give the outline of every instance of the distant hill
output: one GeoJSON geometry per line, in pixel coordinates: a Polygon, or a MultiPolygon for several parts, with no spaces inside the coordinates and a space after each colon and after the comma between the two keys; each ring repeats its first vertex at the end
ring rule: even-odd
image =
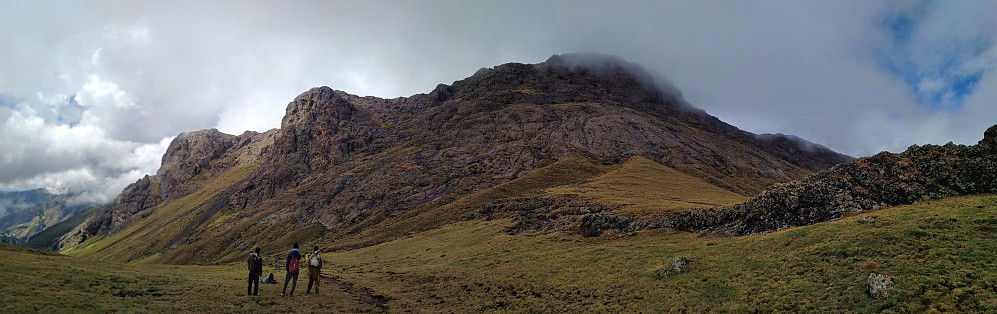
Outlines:
{"type": "Polygon", "coordinates": [[[771,185],[804,178],[808,173],[853,160],[819,145],[783,135],[756,135],[741,130],[687,104],[676,89],[618,57],[592,54],[555,55],[539,65],[510,63],[483,70],[450,85],[440,84],[430,93],[390,99],[357,96],[325,87],[311,88],[289,103],[280,129],[236,136],[210,130],[180,134],[167,149],[160,171],[127,187],[115,201],[60,239],[59,247],[77,255],[183,263],[199,261],[205,253],[217,260],[235,260],[246,248],[257,245],[286,245],[290,242],[333,241],[345,247],[365,246],[482,215],[481,209],[518,198],[540,197],[561,204],[592,204],[610,209],[645,214],[676,211],[688,206],[732,204],[771,185]],[[625,182],[639,182],[627,191],[587,194],[586,189],[625,182]],[[674,191],[701,191],[701,195],[688,197],[674,191]],[[647,181],[632,177],[647,175],[647,181]],[[568,184],[560,190],[545,190],[568,184]]]}
{"type": "Polygon", "coordinates": [[[43,189],[13,192],[0,192],[0,233],[5,234],[5,243],[19,244],[25,242],[33,236],[49,227],[70,218],[92,206],[88,204],[76,204],[68,201],[71,195],[52,194],[43,189]]]}

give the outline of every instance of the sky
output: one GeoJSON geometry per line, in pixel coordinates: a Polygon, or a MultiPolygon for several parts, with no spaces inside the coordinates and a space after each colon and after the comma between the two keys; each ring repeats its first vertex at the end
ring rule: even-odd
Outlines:
{"type": "Polygon", "coordinates": [[[306,89],[323,85],[355,94],[389,98],[430,92],[436,85],[463,79],[481,68],[510,62],[539,63],[557,53],[594,52],[619,56],[671,81],[691,104],[749,132],[792,134],[853,156],[867,156],[882,151],[900,152],[912,144],[977,143],[986,127],[997,123],[997,1],[350,1],[0,1],[0,190],[46,189],[77,194],[76,202],[110,202],[127,184],[156,171],[169,142],[181,132],[213,128],[232,134],[278,128],[288,102],[306,89]]]}

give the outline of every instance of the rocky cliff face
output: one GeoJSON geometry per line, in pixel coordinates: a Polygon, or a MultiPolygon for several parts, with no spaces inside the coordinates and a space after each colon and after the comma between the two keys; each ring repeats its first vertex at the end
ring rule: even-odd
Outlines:
{"type": "MultiPolygon", "coordinates": [[[[155,178],[135,183],[99,217],[87,224],[86,234],[113,229],[114,223],[148,211],[150,204],[170,202],[200,189],[204,178],[240,163],[258,163],[260,168],[214,197],[209,212],[235,211],[239,220],[254,217],[293,217],[298,227],[317,222],[330,231],[361,224],[372,217],[396,215],[449,200],[507,182],[574,153],[604,163],[620,163],[634,156],[645,157],[739,194],[752,195],[770,184],[804,178],[807,173],[852,159],[809,142],[802,145],[783,136],[758,136],[738,129],[686,104],[676,89],[656,81],[639,67],[614,57],[591,55],[560,55],[539,64],[512,63],[480,70],[472,76],[449,85],[441,84],[429,93],[391,99],[362,97],[324,87],[309,89],[289,103],[280,129],[261,134],[226,135],[210,130],[181,135],[172,143],[155,178]]],[[[193,243],[209,237],[194,231],[184,233],[170,243],[193,243]]],[[[210,250],[225,250],[212,243],[210,250]]]]}
{"type": "Polygon", "coordinates": [[[802,178],[808,172],[852,159],[810,142],[808,147],[792,144],[782,136],[759,137],[738,129],[684,103],[679,95],[665,93],[637,66],[609,57],[595,69],[579,65],[578,55],[555,56],[543,64],[508,64],[481,70],[473,76],[450,85],[440,85],[430,93],[395,99],[360,97],[323,87],[308,90],[290,103],[279,134],[263,154],[261,171],[244,182],[233,203],[246,208],[257,208],[289,188],[297,188],[294,204],[284,207],[306,222],[319,221],[329,228],[355,223],[380,212],[405,212],[449,194],[464,194],[511,180],[574,152],[607,163],[619,163],[637,154],[696,175],[716,185],[744,194],[760,192],[767,184],[802,178]]]}
{"type": "Polygon", "coordinates": [[[913,146],[899,154],[886,152],[840,165],[811,175],[802,180],[779,185],[744,203],[731,207],[695,210],[684,213],[677,218],[675,224],[677,228],[689,230],[707,229],[734,235],[743,235],[811,224],[841,218],[844,214],[888,206],[911,204],[918,201],[960,195],[984,193],[997,193],[997,125],[988,128],[979,144],[970,146],[949,144],[939,146],[935,145],[913,146]]]}

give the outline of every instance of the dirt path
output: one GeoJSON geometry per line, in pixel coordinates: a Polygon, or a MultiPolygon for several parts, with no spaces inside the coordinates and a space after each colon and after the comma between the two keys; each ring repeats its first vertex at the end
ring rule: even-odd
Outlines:
{"type": "Polygon", "coordinates": [[[368,305],[381,311],[379,312],[386,312],[388,309],[387,303],[389,299],[385,296],[377,293],[372,289],[354,284],[344,280],[338,276],[331,276],[323,275],[322,278],[328,288],[328,284],[332,284],[353,297],[356,302],[368,305]]]}

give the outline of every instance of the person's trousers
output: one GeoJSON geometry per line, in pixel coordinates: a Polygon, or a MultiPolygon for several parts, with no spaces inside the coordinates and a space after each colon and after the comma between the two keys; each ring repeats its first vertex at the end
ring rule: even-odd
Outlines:
{"type": "Polygon", "coordinates": [[[320,275],[320,267],[314,267],[309,265],[308,269],[309,271],[309,276],[308,287],[305,293],[310,293],[312,287],[313,281],[315,286],[315,293],[317,294],[319,293],[320,275]]]}
{"type": "Polygon", "coordinates": [[[248,283],[247,294],[252,295],[257,295],[258,293],[259,282],[259,278],[261,274],[257,273],[251,273],[249,274],[248,283]]]}
{"type": "Polygon", "coordinates": [[[296,287],[296,282],[298,278],[298,274],[296,271],[295,273],[287,272],[286,276],[285,277],[285,282],[283,287],[282,294],[286,294],[287,288],[288,283],[293,279],[293,281],[290,293],[292,296],[296,287]]]}

